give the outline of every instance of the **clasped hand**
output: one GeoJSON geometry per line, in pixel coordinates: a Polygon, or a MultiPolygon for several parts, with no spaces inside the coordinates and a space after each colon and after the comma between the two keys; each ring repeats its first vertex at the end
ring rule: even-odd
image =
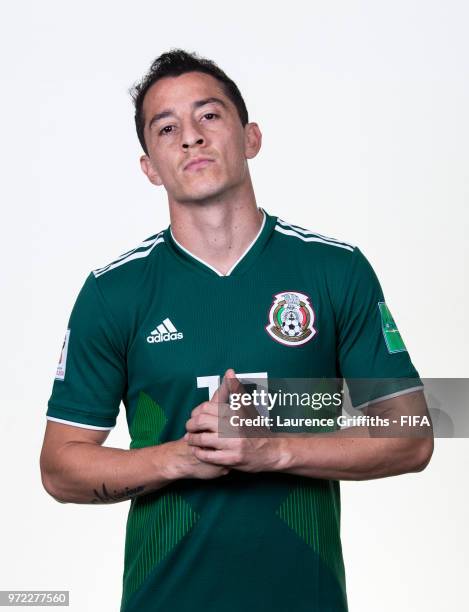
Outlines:
{"type": "Polygon", "coordinates": [[[197,459],[204,462],[248,472],[254,472],[275,470],[279,459],[278,440],[274,438],[267,428],[260,427],[252,428],[231,425],[231,417],[235,414],[239,415],[240,419],[252,417],[259,414],[251,407],[242,407],[234,413],[228,402],[230,394],[234,393],[241,394],[246,392],[242,384],[237,378],[233,369],[227,369],[221,384],[210,401],[203,402],[192,411],[190,419],[186,423],[186,433],[184,438],[197,459]]]}

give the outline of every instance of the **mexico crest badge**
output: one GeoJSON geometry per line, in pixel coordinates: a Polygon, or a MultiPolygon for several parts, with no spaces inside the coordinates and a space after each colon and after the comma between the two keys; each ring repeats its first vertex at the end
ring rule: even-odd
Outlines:
{"type": "Polygon", "coordinates": [[[315,315],[308,296],[302,293],[290,291],[276,294],[268,314],[269,322],[265,328],[268,334],[275,340],[285,345],[292,346],[298,346],[307,342],[313,338],[316,333],[314,326],[315,315]]]}

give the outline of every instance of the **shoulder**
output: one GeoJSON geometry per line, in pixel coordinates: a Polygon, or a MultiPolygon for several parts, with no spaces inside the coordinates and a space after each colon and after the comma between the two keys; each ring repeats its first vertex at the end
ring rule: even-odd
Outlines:
{"type": "Polygon", "coordinates": [[[129,321],[129,314],[135,313],[140,307],[144,309],[155,290],[155,282],[154,265],[159,266],[162,245],[164,244],[164,230],[148,237],[133,248],[118,256],[105,265],[90,272],[80,293],[79,300],[79,307],[75,306],[80,315],[85,312],[85,316],[96,316],[99,312],[119,330],[119,334],[126,333],[129,321]]]}
{"type": "Polygon", "coordinates": [[[274,230],[277,258],[281,259],[283,266],[288,266],[305,271],[305,273],[312,274],[317,278],[324,278],[329,286],[338,286],[342,292],[346,286],[350,288],[357,284],[369,286],[377,286],[379,282],[372,266],[363,252],[358,246],[339,238],[324,235],[286,221],[277,217],[274,230]]]}
{"type": "Polygon", "coordinates": [[[164,243],[164,230],[161,231],[145,239],[133,248],[116,257],[104,266],[92,270],[92,275],[102,283],[120,280],[124,277],[128,278],[140,275],[143,267],[147,266],[152,259],[158,254],[159,246],[164,243]]]}
{"type": "Polygon", "coordinates": [[[318,258],[330,260],[350,260],[351,255],[359,249],[354,244],[339,238],[324,235],[314,231],[289,222],[277,216],[275,227],[275,235],[284,250],[290,251],[298,251],[301,253],[313,253],[318,258]]]}
{"type": "Polygon", "coordinates": [[[137,303],[143,303],[148,295],[154,291],[155,265],[158,266],[161,259],[161,250],[164,244],[164,230],[152,235],[133,248],[115,258],[105,265],[90,272],[89,279],[94,286],[102,301],[107,304],[108,308],[116,312],[135,309],[137,303]]]}

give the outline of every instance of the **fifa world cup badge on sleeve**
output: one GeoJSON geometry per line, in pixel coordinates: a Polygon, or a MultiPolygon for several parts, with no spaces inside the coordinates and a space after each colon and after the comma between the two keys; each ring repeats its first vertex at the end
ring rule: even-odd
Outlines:
{"type": "Polygon", "coordinates": [[[389,353],[395,353],[405,351],[407,350],[405,346],[399,331],[387,305],[383,302],[378,302],[378,306],[380,311],[382,329],[387,348],[389,353]]]}
{"type": "Polygon", "coordinates": [[[70,328],[66,332],[57,368],[55,379],[63,381],[65,377],[66,365],[68,347],[70,332],[70,328]]]}
{"type": "Polygon", "coordinates": [[[289,346],[296,346],[304,344],[312,339],[316,333],[314,326],[315,315],[309,297],[302,293],[290,291],[276,294],[268,314],[269,322],[265,329],[272,338],[282,344],[289,346]]]}

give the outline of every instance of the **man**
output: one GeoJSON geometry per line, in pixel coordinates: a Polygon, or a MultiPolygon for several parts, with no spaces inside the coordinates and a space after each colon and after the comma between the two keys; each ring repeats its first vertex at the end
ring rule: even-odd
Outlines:
{"type": "Polygon", "coordinates": [[[238,88],[214,63],[177,49],[160,56],[134,91],[136,130],[145,153],[140,159],[142,170],[153,184],[166,188],[171,225],[88,276],[72,311],[59,368],[47,410],[48,419],[41,461],[43,483],[47,491],[61,502],[104,503],[132,499],[127,525],[122,612],[189,609],[230,612],[242,610],[342,611],[347,609],[344,572],[339,532],[340,514],[339,479],[369,479],[422,470],[428,462],[433,449],[431,438],[356,438],[339,431],[318,436],[221,436],[219,410],[243,381],[276,379],[397,378],[400,386],[376,396],[351,386],[352,403],[370,415],[426,414],[422,386],[386,305],[377,277],[359,249],[345,242],[317,234],[270,215],[257,205],[247,163],[262,147],[258,124],[251,122],[238,88]],[[123,400],[131,439],[130,450],[102,447],[123,400]]]}

